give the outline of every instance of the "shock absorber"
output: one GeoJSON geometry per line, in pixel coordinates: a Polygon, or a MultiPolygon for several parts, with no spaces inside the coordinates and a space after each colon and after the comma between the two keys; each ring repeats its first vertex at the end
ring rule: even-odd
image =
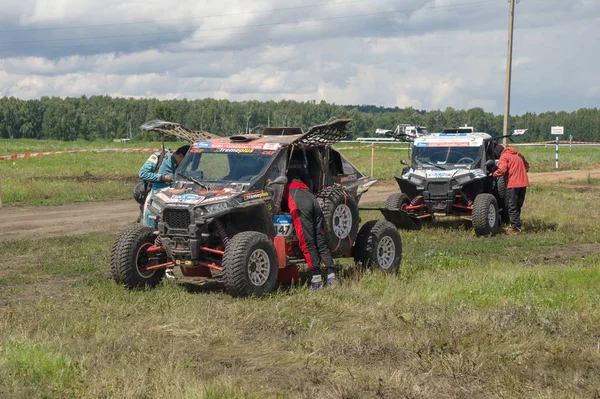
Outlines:
{"type": "Polygon", "coordinates": [[[221,239],[224,245],[227,245],[230,239],[227,234],[226,228],[225,227],[223,223],[219,220],[215,220],[213,223],[214,225],[214,229],[221,239]]]}
{"type": "Polygon", "coordinates": [[[463,191],[459,192],[466,201],[467,205],[472,206],[473,204],[473,200],[463,191]]]}
{"type": "Polygon", "coordinates": [[[413,206],[418,205],[422,200],[422,196],[414,196],[410,201],[410,205],[413,206]]]}

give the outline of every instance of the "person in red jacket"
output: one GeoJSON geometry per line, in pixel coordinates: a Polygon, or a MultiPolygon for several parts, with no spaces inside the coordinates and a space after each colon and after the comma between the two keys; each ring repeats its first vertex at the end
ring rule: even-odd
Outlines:
{"type": "Polygon", "coordinates": [[[315,196],[305,182],[307,174],[302,166],[291,165],[287,175],[291,181],[286,187],[284,193],[301,249],[309,268],[311,275],[311,289],[319,289],[323,287],[322,274],[322,264],[324,264],[327,272],[326,285],[330,287],[337,283],[334,268],[334,263],[323,233],[324,229],[323,214],[315,196]]]}
{"type": "Polygon", "coordinates": [[[508,147],[504,149],[500,144],[494,150],[496,155],[501,154],[499,158],[497,170],[493,174],[494,177],[505,176],[506,189],[505,203],[507,207],[510,220],[510,226],[507,231],[513,233],[521,233],[522,224],[520,216],[526,193],[526,189],[529,185],[527,174],[529,168],[529,164],[521,154],[513,147],[508,147]]]}

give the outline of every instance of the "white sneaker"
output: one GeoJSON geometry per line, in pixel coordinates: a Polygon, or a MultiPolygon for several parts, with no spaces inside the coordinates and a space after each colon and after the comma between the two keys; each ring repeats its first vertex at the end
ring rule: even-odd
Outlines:
{"type": "Polygon", "coordinates": [[[175,279],[175,276],[172,268],[167,268],[165,272],[165,277],[168,279],[175,279]]]}

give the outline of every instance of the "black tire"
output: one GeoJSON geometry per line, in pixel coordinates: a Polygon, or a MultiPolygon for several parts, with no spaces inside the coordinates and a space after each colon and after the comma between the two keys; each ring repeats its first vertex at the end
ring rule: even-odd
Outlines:
{"type": "Polygon", "coordinates": [[[233,297],[258,296],[263,296],[273,291],[276,285],[278,273],[278,260],[275,248],[268,236],[259,232],[247,231],[236,234],[227,244],[223,257],[223,281],[227,292],[233,297]],[[257,268],[257,261],[265,262],[262,274],[257,268]]]}
{"type": "Polygon", "coordinates": [[[410,205],[410,200],[408,196],[404,193],[395,193],[390,195],[387,199],[386,204],[386,209],[396,210],[401,209],[405,206],[410,205]]]}
{"type": "Polygon", "coordinates": [[[324,235],[328,246],[331,251],[333,256],[342,255],[348,253],[351,249],[356,237],[359,225],[359,212],[357,202],[341,188],[337,187],[327,187],[316,196],[318,200],[322,210],[324,218],[325,231],[324,235]]]}
{"type": "Polygon", "coordinates": [[[488,236],[497,234],[499,227],[499,210],[496,198],[491,194],[484,193],[478,195],[475,199],[472,210],[472,223],[477,236],[488,236]]]}
{"type": "Polygon", "coordinates": [[[358,235],[355,250],[355,260],[362,263],[364,267],[376,267],[385,272],[390,273],[396,273],[400,265],[402,258],[402,242],[400,234],[395,226],[391,223],[385,220],[365,222],[358,235]]]}
{"type": "Polygon", "coordinates": [[[501,176],[497,178],[496,186],[498,195],[498,197],[501,201],[505,201],[506,195],[507,190],[505,178],[504,176],[501,176]]]}
{"type": "Polygon", "coordinates": [[[376,220],[372,220],[366,222],[360,229],[357,235],[353,252],[355,262],[362,262],[369,256],[365,252],[366,248],[366,244],[370,233],[373,227],[378,221],[376,220]]]}
{"type": "Polygon", "coordinates": [[[507,205],[506,200],[506,196],[507,190],[505,176],[501,176],[497,178],[496,184],[496,188],[498,200],[498,204],[500,211],[501,223],[505,224],[509,223],[509,217],[507,205]]]}
{"type": "Polygon", "coordinates": [[[154,287],[160,283],[165,273],[165,268],[161,269],[143,272],[138,269],[167,262],[165,253],[152,255],[147,254],[143,249],[153,245],[156,237],[153,233],[153,229],[145,226],[135,226],[124,231],[118,236],[113,245],[111,253],[111,271],[113,278],[117,283],[122,284],[131,289],[136,289],[148,287],[154,287]]]}

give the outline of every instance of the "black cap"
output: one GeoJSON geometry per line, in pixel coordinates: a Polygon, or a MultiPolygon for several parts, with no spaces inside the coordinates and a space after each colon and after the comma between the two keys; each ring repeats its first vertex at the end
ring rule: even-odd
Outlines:
{"type": "Polygon", "coordinates": [[[504,150],[504,148],[503,146],[498,144],[494,148],[494,154],[496,158],[499,158],[504,150]]]}

